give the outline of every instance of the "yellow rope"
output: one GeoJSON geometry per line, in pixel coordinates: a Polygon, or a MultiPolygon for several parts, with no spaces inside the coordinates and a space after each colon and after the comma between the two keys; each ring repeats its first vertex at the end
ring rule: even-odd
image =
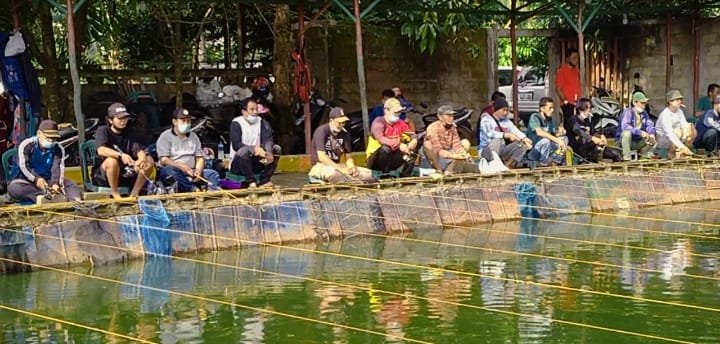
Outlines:
{"type": "MultiPolygon", "coordinates": [[[[501,277],[492,276],[462,271],[441,268],[437,268],[414,264],[345,254],[305,249],[297,247],[285,246],[278,244],[265,243],[242,239],[223,237],[211,234],[195,233],[198,236],[232,241],[249,243],[257,245],[289,249],[307,253],[313,253],[340,257],[367,261],[377,263],[382,263],[418,269],[425,269],[429,270],[440,271],[474,277],[479,277],[526,284],[555,289],[613,297],[666,305],[715,312],[720,312],[720,309],[709,307],[652,299],[638,297],[584,289],[554,285],[531,281],[526,281],[501,277]]],[[[193,233],[152,226],[143,226],[142,227],[175,233],[179,233],[187,235],[193,233]]],[[[107,219],[96,219],[94,220],[118,224],[122,224],[121,222],[107,219]]],[[[58,215],[70,216],[78,218],[93,219],[88,217],[76,215],[58,213],[58,215]]],[[[264,220],[255,219],[260,221],[264,220]]]]}
{"type": "Polygon", "coordinates": [[[341,328],[354,331],[402,340],[410,342],[428,344],[429,342],[381,332],[317,319],[310,318],[293,314],[281,312],[269,309],[259,308],[217,299],[175,291],[152,287],[140,284],[121,281],[103,277],[61,269],[48,266],[15,260],[7,258],[0,258],[1,261],[30,266],[35,268],[64,273],[77,276],[113,283],[160,292],[166,293],[177,296],[208,302],[216,303],[274,315],[299,320],[311,322],[318,324],[341,328]]]}
{"type": "Polygon", "coordinates": [[[141,343],[153,344],[157,342],[150,341],[125,335],[101,329],[94,327],[73,322],[57,318],[50,316],[40,314],[0,304],[0,309],[2,309],[22,314],[33,317],[64,324],[75,327],[93,331],[128,340],[141,343]]]}
{"type": "MultiPolygon", "coordinates": [[[[370,292],[375,292],[395,296],[451,305],[521,317],[527,317],[532,318],[537,316],[533,314],[527,314],[499,309],[469,304],[446,300],[384,290],[376,288],[337,282],[309,277],[293,275],[253,268],[248,268],[232,265],[207,261],[193,258],[156,254],[156,256],[161,257],[200,264],[231,269],[265,274],[331,285],[370,292]]],[[[670,338],[606,327],[557,319],[551,319],[551,321],[557,323],[569,326],[574,326],[646,338],[681,343],[687,343],[687,342],[670,338]]],[[[131,249],[89,242],[46,235],[36,234],[37,236],[91,245],[124,251],[139,253],[145,253],[140,251],[131,249]]],[[[68,270],[60,270],[64,272],[68,270]]]]}

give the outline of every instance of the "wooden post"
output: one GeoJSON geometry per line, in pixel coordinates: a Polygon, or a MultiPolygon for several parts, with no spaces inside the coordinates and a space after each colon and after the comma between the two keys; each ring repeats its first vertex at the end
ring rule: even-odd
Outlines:
{"type": "Polygon", "coordinates": [[[693,109],[692,111],[694,115],[694,104],[696,104],[699,98],[700,80],[700,49],[701,47],[700,34],[698,31],[698,26],[699,16],[696,14],[692,21],[692,32],[694,39],[694,50],[693,73],[693,104],[692,102],[693,109]]]}
{"type": "Polygon", "coordinates": [[[586,64],[585,53],[585,47],[583,27],[583,22],[584,0],[580,0],[578,3],[578,12],[577,27],[581,29],[578,32],[578,50],[580,79],[581,83],[581,88],[583,95],[587,94],[588,90],[587,83],[586,64]]]}
{"type": "MultiPolygon", "coordinates": [[[[78,145],[85,143],[85,129],[84,125],[85,123],[84,116],[81,105],[81,87],[78,67],[77,63],[76,38],[74,19],[74,7],[73,0],[67,0],[67,15],[68,37],[69,66],[73,87],[73,108],[75,113],[76,125],[78,132],[78,145]]],[[[86,180],[87,170],[86,166],[82,166],[81,171],[84,180],[86,180]]]]}
{"type": "Polygon", "coordinates": [[[671,38],[672,40],[671,33],[672,29],[671,16],[669,13],[666,18],[666,72],[665,89],[666,93],[670,88],[670,83],[672,68],[671,70],[672,62],[672,47],[671,38]]]}
{"type": "MultiPolygon", "coordinates": [[[[306,154],[311,154],[312,148],[312,115],[309,100],[303,103],[304,119],[304,136],[305,142],[306,154]]],[[[304,55],[304,35],[305,31],[304,24],[304,4],[302,1],[298,3],[298,38],[299,52],[304,55]]]]}
{"type": "Polygon", "coordinates": [[[360,96],[360,100],[362,112],[363,126],[366,146],[370,133],[370,126],[368,112],[366,89],[366,85],[363,52],[362,29],[359,0],[354,0],[355,30],[356,28],[356,46],[357,68],[360,96]]]}
{"type": "Polygon", "coordinates": [[[512,9],[510,29],[511,48],[512,82],[512,90],[513,112],[513,122],[518,125],[519,119],[519,98],[518,91],[519,91],[517,67],[517,44],[516,17],[514,13],[516,4],[516,0],[512,0],[512,9]]]}

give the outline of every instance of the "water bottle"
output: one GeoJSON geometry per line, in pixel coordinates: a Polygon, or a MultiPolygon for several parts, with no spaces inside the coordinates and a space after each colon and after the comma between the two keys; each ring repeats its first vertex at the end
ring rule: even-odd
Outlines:
{"type": "Polygon", "coordinates": [[[221,140],[218,144],[217,149],[217,156],[220,162],[224,161],[225,157],[224,145],[222,141],[221,140]]]}

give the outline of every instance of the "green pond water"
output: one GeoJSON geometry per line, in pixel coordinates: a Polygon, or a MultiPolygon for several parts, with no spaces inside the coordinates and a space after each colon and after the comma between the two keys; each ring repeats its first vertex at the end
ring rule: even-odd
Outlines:
{"type": "MultiPolygon", "coordinates": [[[[456,229],[421,228],[400,238],[354,237],[339,241],[296,245],[284,248],[258,247],[188,256],[196,261],[157,258],[112,265],[69,269],[76,275],[59,270],[0,276],[0,301],[3,305],[157,343],[376,343],[416,341],[438,343],[661,343],[670,340],[707,343],[720,343],[720,230],[711,224],[720,223],[719,202],[656,208],[632,213],[643,218],[616,216],[569,216],[551,220],[513,222],[456,229]],[[101,281],[81,274],[105,278],[101,281]]],[[[4,343],[122,343],[133,341],[8,310],[0,310],[0,340],[4,343]]]]}

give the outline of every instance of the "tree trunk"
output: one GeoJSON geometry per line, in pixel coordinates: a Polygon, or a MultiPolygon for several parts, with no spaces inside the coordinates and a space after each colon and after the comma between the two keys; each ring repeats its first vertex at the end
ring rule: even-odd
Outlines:
{"type": "Polygon", "coordinates": [[[293,97],[293,91],[291,85],[292,78],[293,62],[291,58],[291,53],[294,47],[292,34],[290,24],[290,11],[288,5],[275,5],[275,17],[273,28],[275,35],[273,54],[273,74],[275,78],[275,83],[273,86],[273,99],[275,115],[277,119],[275,124],[277,127],[275,129],[281,137],[290,135],[294,121],[294,116],[290,112],[290,107],[293,97]]]}
{"type": "Polygon", "coordinates": [[[232,59],[231,55],[232,51],[232,35],[230,31],[230,21],[227,14],[227,11],[225,11],[224,22],[223,39],[224,47],[223,45],[224,67],[226,69],[230,69],[232,66],[232,59]]]}
{"type": "Polygon", "coordinates": [[[46,79],[46,83],[44,91],[46,103],[47,117],[58,121],[62,121],[66,119],[63,109],[65,109],[64,103],[64,98],[62,95],[60,75],[57,60],[56,42],[53,30],[53,20],[50,5],[45,2],[39,2],[38,17],[40,21],[41,36],[42,46],[41,45],[42,55],[37,58],[41,62],[43,69],[43,74],[46,79]]]}
{"type": "Polygon", "coordinates": [[[182,66],[183,47],[181,25],[181,12],[176,10],[177,16],[175,23],[171,24],[174,28],[172,34],[173,59],[174,67],[174,79],[175,83],[176,107],[181,107],[183,99],[182,95],[183,91],[183,64],[182,66]]]}
{"type": "Polygon", "coordinates": [[[236,19],[237,35],[236,39],[237,59],[237,68],[241,71],[244,67],[244,63],[245,51],[244,47],[245,43],[245,33],[246,31],[245,26],[246,24],[244,19],[245,9],[240,3],[235,4],[236,8],[236,19]]]}

